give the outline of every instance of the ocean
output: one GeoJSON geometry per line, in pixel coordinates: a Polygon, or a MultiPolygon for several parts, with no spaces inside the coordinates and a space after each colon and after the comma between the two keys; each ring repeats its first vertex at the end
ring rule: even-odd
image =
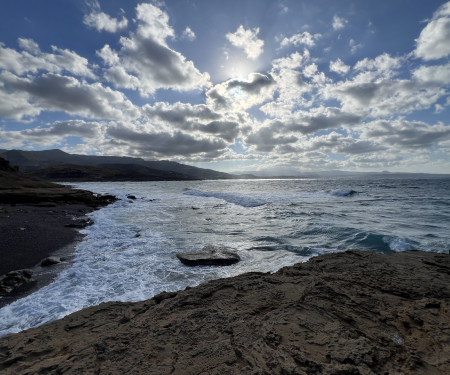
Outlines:
{"type": "Polygon", "coordinates": [[[378,177],[358,178],[341,177],[332,179],[288,179],[193,181],[172,182],[80,183],[74,186],[98,193],[111,193],[122,199],[118,202],[90,214],[95,224],[82,230],[86,237],[77,247],[73,263],[59,274],[52,283],[32,294],[0,309],[0,336],[40,325],[93,305],[108,301],[138,301],[147,299],[163,291],[176,291],[214,279],[232,276],[251,271],[274,272],[282,267],[305,261],[314,256],[351,249],[387,253],[416,249],[433,252],[450,253],[450,178],[382,178],[378,177]],[[175,253],[198,250],[209,244],[224,246],[234,249],[241,257],[241,262],[227,267],[188,267],[179,262],[175,253]],[[129,199],[126,195],[134,195],[137,199],[129,199]]]}

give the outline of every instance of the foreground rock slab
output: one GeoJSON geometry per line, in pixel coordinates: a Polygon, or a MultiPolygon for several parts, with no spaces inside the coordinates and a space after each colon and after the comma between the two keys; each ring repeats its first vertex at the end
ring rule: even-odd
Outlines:
{"type": "Polygon", "coordinates": [[[274,274],[250,273],[227,279],[216,280],[197,287],[174,293],[162,293],[148,301],[136,303],[106,303],[75,313],[61,320],[0,339],[0,373],[5,374],[184,374],[390,374],[447,374],[450,367],[450,255],[408,251],[388,255],[351,251],[317,257],[306,263],[284,268],[274,274]]]}
{"type": "Polygon", "coordinates": [[[199,251],[180,253],[176,254],[177,258],[184,264],[190,266],[210,265],[223,266],[231,265],[236,263],[240,261],[240,256],[228,248],[211,245],[207,245],[199,251]]]}

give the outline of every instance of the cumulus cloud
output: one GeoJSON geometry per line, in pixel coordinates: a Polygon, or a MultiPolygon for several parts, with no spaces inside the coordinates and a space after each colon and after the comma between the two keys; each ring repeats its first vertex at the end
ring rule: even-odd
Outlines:
{"type": "Polygon", "coordinates": [[[96,77],[90,68],[87,59],[80,56],[76,53],[67,49],[61,49],[52,45],[52,53],[46,53],[41,51],[38,44],[31,39],[18,38],[18,42],[23,51],[19,52],[13,49],[5,47],[4,43],[0,43],[0,69],[13,72],[16,74],[21,75],[28,73],[37,73],[40,71],[45,71],[53,73],[60,73],[65,71],[78,76],[95,79],[96,77]]]}
{"type": "Polygon", "coordinates": [[[353,155],[354,154],[360,154],[376,152],[386,150],[386,147],[372,142],[368,140],[362,140],[349,136],[344,135],[335,131],[333,131],[328,134],[311,137],[307,141],[303,142],[301,146],[303,150],[315,151],[320,150],[326,152],[340,153],[353,155]]]}
{"type": "Polygon", "coordinates": [[[278,135],[276,128],[280,128],[281,124],[275,123],[270,126],[264,127],[259,129],[255,132],[249,135],[245,140],[246,144],[253,145],[256,147],[256,151],[263,152],[269,152],[274,150],[276,146],[289,144],[294,143],[299,139],[293,135],[278,135]]]}
{"type": "Polygon", "coordinates": [[[181,131],[163,132],[146,131],[131,124],[116,124],[108,127],[107,131],[107,135],[117,142],[120,142],[122,149],[124,147],[139,153],[139,155],[150,157],[182,157],[199,154],[205,154],[217,152],[226,149],[227,143],[223,140],[212,137],[197,137],[191,134],[187,134],[181,131]]]}
{"type": "Polygon", "coordinates": [[[317,39],[318,40],[321,36],[322,35],[317,33],[315,34],[311,34],[308,32],[305,32],[301,33],[295,34],[288,38],[286,36],[281,42],[281,47],[285,47],[291,45],[297,46],[302,44],[307,46],[310,47],[314,46],[317,39]]]}
{"type": "Polygon", "coordinates": [[[241,24],[234,33],[228,33],[225,35],[232,45],[236,47],[244,49],[245,53],[246,53],[248,58],[255,59],[260,56],[263,51],[264,41],[258,38],[259,29],[258,27],[251,29],[245,29],[241,24]]]}
{"type": "MultiPolygon", "coordinates": [[[[247,143],[255,146],[257,151],[268,152],[276,150],[286,153],[299,151],[299,147],[303,150],[314,150],[320,148],[318,143],[313,146],[313,142],[300,141],[306,136],[312,135],[322,130],[344,128],[350,128],[361,124],[362,117],[344,112],[337,108],[327,107],[313,108],[309,111],[297,111],[288,116],[274,120],[266,121],[263,126],[253,131],[246,139],[247,143]]],[[[348,140],[345,145],[348,150],[353,146],[353,152],[357,152],[357,146],[362,149],[363,143],[358,146],[350,144],[348,140]]],[[[343,153],[344,145],[340,147],[332,145],[343,153]]],[[[325,138],[317,138],[322,139],[322,147],[325,138]]]]}
{"type": "Polygon", "coordinates": [[[450,53],[450,2],[447,2],[440,7],[434,14],[432,19],[421,32],[419,36],[416,40],[416,48],[414,52],[415,56],[427,61],[438,59],[448,56],[450,53]]]}
{"type": "Polygon", "coordinates": [[[195,34],[191,29],[190,27],[186,27],[185,31],[184,29],[182,36],[184,36],[182,37],[190,41],[192,41],[196,39],[196,35],[195,34]]]}
{"type": "Polygon", "coordinates": [[[362,83],[353,81],[338,84],[331,86],[327,89],[327,97],[334,98],[341,102],[343,110],[364,116],[379,117],[409,113],[416,110],[427,109],[441,97],[445,94],[445,90],[435,87],[425,87],[415,82],[408,80],[382,80],[384,81],[362,83]]]}
{"type": "Polygon", "coordinates": [[[114,33],[123,29],[128,26],[128,21],[123,15],[121,20],[111,17],[107,14],[103,12],[92,12],[92,13],[85,15],[83,19],[84,24],[89,27],[95,29],[100,32],[103,31],[114,33]]]}
{"type": "Polygon", "coordinates": [[[258,73],[253,73],[248,76],[247,80],[232,79],[216,85],[214,87],[207,91],[207,104],[216,110],[232,110],[237,111],[247,109],[255,105],[260,104],[272,97],[275,84],[275,82],[271,76],[258,73]]]}
{"type": "MultiPolygon", "coordinates": [[[[2,81],[7,89],[9,95],[27,95],[27,102],[33,105],[36,111],[46,110],[63,111],[73,115],[78,115],[87,117],[112,119],[123,118],[135,118],[139,116],[139,111],[122,93],[103,86],[99,83],[90,84],[80,81],[73,77],[71,77],[48,73],[35,78],[22,78],[7,72],[0,73],[0,81],[2,81]]],[[[24,114],[14,116],[22,118],[24,114]]]]}
{"type": "Polygon", "coordinates": [[[433,83],[438,85],[443,84],[441,85],[446,85],[450,84],[450,63],[445,65],[433,66],[422,66],[417,69],[413,72],[413,77],[420,81],[424,82],[433,83]]]}
{"type": "Polygon", "coordinates": [[[143,113],[145,113],[149,119],[154,119],[156,118],[172,124],[181,124],[192,120],[207,121],[217,120],[223,117],[219,114],[214,112],[207,106],[203,104],[196,105],[192,105],[188,103],[183,103],[179,102],[172,104],[164,102],[159,102],[152,106],[146,104],[143,108],[143,113]]]}
{"type": "MultiPolygon", "coordinates": [[[[366,72],[371,72],[370,74],[366,74],[364,77],[365,79],[382,78],[391,78],[398,74],[398,70],[403,65],[404,59],[400,57],[392,57],[388,54],[385,53],[380,55],[373,59],[365,58],[357,62],[354,67],[355,71],[366,72]]],[[[364,76],[359,76],[361,78],[364,76]]]]}
{"type": "MultiPolygon", "coordinates": [[[[70,120],[68,121],[60,121],[44,126],[39,126],[35,128],[16,131],[4,131],[0,130],[0,139],[10,147],[22,147],[30,143],[42,146],[60,146],[66,137],[75,136],[83,138],[83,142],[88,143],[96,142],[102,139],[102,132],[103,124],[96,122],[88,122],[81,120],[70,120]]],[[[1,147],[5,147],[4,143],[1,147]]]]}
{"type": "Polygon", "coordinates": [[[26,92],[16,92],[12,93],[11,90],[7,90],[0,78],[0,116],[17,120],[21,120],[25,118],[33,117],[39,114],[42,111],[34,105],[28,101],[29,97],[26,92]]]}
{"type": "Polygon", "coordinates": [[[186,103],[176,103],[172,104],[160,102],[155,104],[154,106],[146,105],[143,108],[143,113],[152,123],[154,127],[168,130],[175,128],[192,133],[207,135],[211,135],[220,138],[232,143],[239,133],[239,123],[234,120],[228,119],[217,113],[212,111],[208,106],[202,104],[198,105],[193,105],[186,103]]]}
{"type": "Polygon", "coordinates": [[[405,58],[394,58],[386,54],[382,54],[374,59],[364,59],[356,63],[354,67],[356,74],[350,79],[326,85],[321,90],[322,97],[326,99],[333,98],[341,102],[343,111],[354,113],[361,116],[380,117],[404,114],[419,110],[430,108],[436,101],[444,95],[446,91],[442,86],[442,82],[437,82],[437,78],[445,80],[448,74],[446,66],[436,67],[420,67],[413,74],[412,78],[398,79],[399,72],[405,58]]]}
{"type": "Polygon", "coordinates": [[[104,63],[109,66],[117,65],[120,61],[120,59],[117,53],[118,52],[113,51],[109,45],[107,43],[102,49],[97,51],[96,54],[103,59],[104,63]]]}
{"type": "Polygon", "coordinates": [[[450,139],[450,128],[442,124],[430,125],[426,123],[417,121],[408,121],[400,119],[393,121],[389,121],[377,120],[367,124],[362,132],[362,137],[369,139],[374,139],[383,144],[416,150],[431,147],[442,141],[450,139]]]}
{"type": "Polygon", "coordinates": [[[360,115],[349,112],[342,111],[341,109],[333,107],[325,107],[321,107],[313,108],[308,111],[297,111],[289,118],[285,119],[286,125],[284,130],[301,133],[302,134],[313,134],[320,130],[340,128],[342,127],[346,128],[350,128],[361,123],[362,119],[360,115]]]}
{"type": "Polygon", "coordinates": [[[337,59],[336,61],[331,61],[329,65],[329,70],[337,73],[340,74],[345,74],[350,70],[350,66],[349,66],[344,63],[343,63],[341,59],[337,59]]]}
{"type": "Polygon", "coordinates": [[[349,42],[350,51],[352,54],[356,53],[357,50],[363,47],[364,46],[360,43],[357,43],[354,39],[350,39],[349,42]]]}
{"type": "Polygon", "coordinates": [[[205,73],[200,73],[192,61],[188,61],[182,54],[170,48],[167,44],[166,39],[175,35],[173,30],[169,23],[169,16],[165,12],[153,5],[143,3],[136,7],[138,26],[136,32],[130,33],[129,37],[120,37],[121,50],[115,52],[108,46],[103,47],[98,53],[111,67],[106,70],[105,77],[119,88],[137,89],[144,96],[154,93],[158,89],[172,89],[184,91],[202,88],[209,85],[209,75],[205,73]]]}
{"type": "Polygon", "coordinates": [[[260,109],[265,113],[273,117],[279,118],[288,115],[298,107],[311,107],[315,100],[318,88],[330,81],[323,72],[319,71],[317,64],[311,62],[310,55],[308,50],[304,50],[303,55],[297,52],[286,57],[277,59],[273,61],[270,73],[276,83],[275,90],[276,100],[266,103],[260,109]]]}
{"type": "Polygon", "coordinates": [[[340,30],[344,28],[348,22],[349,21],[336,15],[334,15],[333,18],[332,22],[332,26],[335,31],[340,30]]]}

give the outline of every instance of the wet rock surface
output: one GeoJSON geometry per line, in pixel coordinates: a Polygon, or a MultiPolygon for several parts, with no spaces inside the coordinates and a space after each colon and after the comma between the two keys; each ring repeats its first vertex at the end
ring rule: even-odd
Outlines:
{"type": "Polygon", "coordinates": [[[44,259],[40,262],[40,264],[42,267],[46,267],[58,264],[62,261],[60,257],[52,256],[51,256],[44,259]]]}
{"type": "Polygon", "coordinates": [[[0,295],[4,295],[12,292],[16,289],[34,280],[32,277],[33,273],[32,270],[26,269],[22,269],[24,270],[19,270],[11,271],[4,275],[0,276],[0,295]]]}
{"type": "Polygon", "coordinates": [[[162,293],[147,301],[135,303],[106,303],[86,309],[46,325],[0,339],[0,373],[5,374],[58,374],[102,373],[113,374],[345,374],[447,374],[450,367],[450,255],[410,251],[386,255],[355,251],[314,257],[309,262],[284,268],[274,274],[248,273],[233,278],[216,280],[197,287],[178,292],[162,293]]]}
{"type": "Polygon", "coordinates": [[[180,253],[176,254],[177,258],[184,264],[190,266],[200,266],[207,265],[224,266],[231,265],[240,261],[239,255],[235,252],[228,248],[217,246],[211,245],[207,245],[199,251],[180,253]]]}

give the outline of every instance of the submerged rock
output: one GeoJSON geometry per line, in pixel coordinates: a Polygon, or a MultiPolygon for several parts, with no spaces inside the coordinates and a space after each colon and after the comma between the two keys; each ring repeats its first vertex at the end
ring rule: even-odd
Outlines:
{"type": "Polygon", "coordinates": [[[211,265],[224,266],[233,264],[239,262],[240,258],[238,254],[234,252],[230,249],[224,247],[220,247],[212,245],[206,245],[202,250],[198,251],[183,253],[177,253],[176,256],[183,264],[191,266],[206,265],[211,265]]]}
{"type": "Polygon", "coordinates": [[[33,281],[32,277],[33,271],[28,269],[12,271],[4,275],[0,276],[0,294],[6,294],[10,293],[17,288],[31,281],[33,281]]]}

